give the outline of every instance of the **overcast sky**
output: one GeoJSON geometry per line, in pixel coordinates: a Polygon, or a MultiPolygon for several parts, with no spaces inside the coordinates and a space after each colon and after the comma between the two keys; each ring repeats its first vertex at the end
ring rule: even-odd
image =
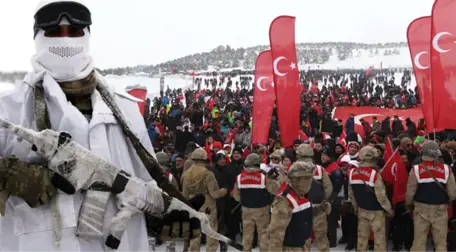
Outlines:
{"type": "MultiPolygon", "coordinates": [[[[406,41],[406,28],[413,19],[430,14],[434,0],[241,0],[94,0],[85,0],[92,13],[92,39],[91,50],[97,67],[106,68],[144,64],[155,64],[194,53],[209,51],[221,44],[237,48],[269,43],[268,32],[270,23],[277,15],[296,15],[296,42],[352,41],[373,43],[377,42],[406,41]]],[[[1,30],[0,49],[0,71],[29,70],[30,58],[34,53],[33,28],[33,16],[38,0],[0,0],[0,26],[1,30]]]]}

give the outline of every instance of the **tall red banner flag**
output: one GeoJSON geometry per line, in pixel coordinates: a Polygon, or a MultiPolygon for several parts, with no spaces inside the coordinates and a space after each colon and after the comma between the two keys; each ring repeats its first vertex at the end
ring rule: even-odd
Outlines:
{"type": "Polygon", "coordinates": [[[407,35],[410,53],[412,61],[421,104],[424,118],[426,122],[426,129],[428,133],[434,131],[433,108],[433,100],[431,86],[431,61],[430,56],[431,34],[431,22],[432,20],[430,16],[427,16],[418,18],[411,22],[407,30],[407,35]]]}
{"type": "Polygon", "coordinates": [[[273,77],[273,68],[271,51],[267,50],[260,53],[257,58],[255,68],[255,80],[253,104],[252,141],[253,144],[259,144],[257,143],[268,144],[268,138],[271,121],[272,113],[275,101],[275,95],[273,77]]]}
{"type": "Polygon", "coordinates": [[[434,127],[439,128],[456,129],[456,118],[453,113],[456,111],[456,75],[454,74],[456,71],[456,23],[454,18],[456,11],[456,1],[452,0],[436,0],[433,7],[432,12],[431,54],[432,88],[434,120],[434,127]]]}
{"type": "Polygon", "coordinates": [[[301,105],[300,96],[301,87],[299,81],[299,75],[297,63],[295,40],[295,17],[287,16],[280,16],[272,21],[269,33],[271,50],[273,61],[274,78],[278,117],[280,132],[281,145],[285,147],[291,146],[294,140],[298,138],[301,105]]]}

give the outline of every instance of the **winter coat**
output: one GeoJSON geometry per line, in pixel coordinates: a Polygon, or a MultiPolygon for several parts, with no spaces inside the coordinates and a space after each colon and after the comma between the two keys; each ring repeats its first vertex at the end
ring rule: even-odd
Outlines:
{"type": "Polygon", "coordinates": [[[416,128],[416,124],[412,121],[410,120],[406,122],[407,129],[407,133],[411,139],[415,138],[417,134],[416,128]]]}
{"type": "Polygon", "coordinates": [[[345,124],[345,129],[346,134],[348,134],[352,132],[355,132],[355,125],[354,118],[348,118],[345,124]]]}
{"type": "Polygon", "coordinates": [[[385,134],[386,135],[392,134],[392,133],[390,125],[391,125],[390,123],[390,119],[384,119],[381,123],[381,129],[385,134]]]}
{"type": "Polygon", "coordinates": [[[397,136],[404,131],[404,127],[401,120],[393,120],[392,127],[393,138],[394,137],[398,137],[397,136]]]}
{"type": "MultiPolygon", "coordinates": [[[[49,74],[44,74],[43,89],[52,129],[58,131],[66,131],[72,136],[72,140],[89,149],[95,154],[131,174],[148,181],[152,180],[149,174],[137,156],[135,151],[126,138],[118,122],[97,91],[92,94],[93,113],[90,124],[84,115],[69,102],[60,87],[49,74]]],[[[54,243],[53,216],[50,203],[31,209],[24,200],[13,197],[9,198],[6,205],[6,215],[0,219],[0,239],[1,249],[7,251],[30,251],[39,249],[45,251],[104,251],[104,240],[96,239],[84,241],[75,234],[80,210],[84,197],[79,191],[72,195],[68,195],[59,191],[56,199],[58,204],[61,222],[61,244],[59,249],[54,243]]],[[[0,97],[0,117],[22,126],[36,130],[34,94],[34,83],[39,83],[39,80],[34,80],[28,75],[23,83],[17,85],[13,91],[0,97]]],[[[138,109],[137,103],[131,96],[112,91],[114,97],[131,129],[139,138],[144,146],[155,156],[143,118],[138,109]]],[[[120,243],[119,251],[148,251],[149,247],[145,219],[143,214],[138,214],[131,219],[120,243]]],[[[0,133],[0,156],[6,158],[14,155],[21,160],[27,162],[36,162],[41,159],[32,150],[28,144],[19,144],[17,137],[1,128],[0,133]]],[[[119,211],[112,196],[105,211],[103,232],[107,234],[111,220],[119,211]]],[[[102,81],[102,76],[97,73],[97,78],[102,81]]],[[[115,90],[110,85],[110,90],[115,90]]]]}

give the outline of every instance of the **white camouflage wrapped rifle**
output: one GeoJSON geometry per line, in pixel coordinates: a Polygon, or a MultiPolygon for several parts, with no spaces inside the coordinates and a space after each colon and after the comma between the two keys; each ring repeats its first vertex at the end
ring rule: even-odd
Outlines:
{"type": "MultiPolygon", "coordinates": [[[[15,134],[19,139],[24,140],[31,144],[31,148],[49,161],[48,168],[59,174],[75,187],[76,191],[82,190],[93,191],[89,190],[94,184],[103,185],[111,189],[108,193],[103,191],[93,199],[99,196],[105,197],[111,193],[115,194],[119,211],[113,219],[109,228],[110,234],[106,242],[107,246],[116,249],[126,228],[129,221],[134,214],[144,212],[157,216],[162,216],[174,210],[187,211],[190,217],[199,219],[201,223],[201,231],[208,236],[223,242],[229,243],[230,239],[218,233],[210,227],[207,215],[197,211],[180,201],[165,194],[160,190],[151,186],[145,181],[131,175],[99,157],[76,142],[71,140],[71,136],[65,132],[56,132],[52,130],[44,130],[39,132],[16,125],[0,118],[1,126],[15,134]]],[[[99,221],[99,216],[103,212],[97,211],[96,202],[86,202],[94,206],[85,208],[94,210],[81,214],[78,223],[78,235],[81,237],[94,238],[98,232],[102,238],[101,228],[104,220],[99,221]]],[[[100,202],[106,201],[100,198],[100,202]]]]}

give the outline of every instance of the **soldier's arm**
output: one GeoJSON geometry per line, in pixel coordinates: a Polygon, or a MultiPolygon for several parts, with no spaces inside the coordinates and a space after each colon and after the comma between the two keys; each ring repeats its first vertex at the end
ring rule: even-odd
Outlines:
{"type": "Polygon", "coordinates": [[[355,213],[356,214],[358,209],[358,205],[356,201],[356,198],[355,198],[353,190],[351,185],[349,185],[348,188],[348,196],[350,200],[355,213]]]}
{"type": "Polygon", "coordinates": [[[292,210],[287,200],[283,197],[277,197],[274,201],[271,208],[271,220],[268,229],[268,234],[269,242],[268,251],[283,251],[283,243],[287,226],[291,220],[292,216],[292,210]]]}
{"type": "Polygon", "coordinates": [[[333,190],[332,183],[327,172],[323,169],[322,176],[323,187],[324,191],[325,199],[329,199],[333,190]]]}
{"type": "Polygon", "coordinates": [[[414,172],[414,169],[411,169],[410,173],[409,173],[407,185],[406,195],[405,202],[405,206],[409,207],[413,206],[415,194],[416,194],[417,187],[418,185],[416,176],[414,172]]]}
{"type": "Polygon", "coordinates": [[[187,199],[189,199],[190,193],[186,184],[184,182],[182,185],[182,195],[187,199]]]}
{"type": "Polygon", "coordinates": [[[456,198],[456,184],[454,175],[450,169],[450,173],[449,178],[447,184],[447,188],[449,199],[450,201],[454,201],[456,198]]]}
{"type": "Polygon", "coordinates": [[[281,186],[280,184],[280,180],[276,180],[270,179],[268,178],[266,181],[266,188],[268,192],[274,195],[276,195],[279,191],[281,186]]]}
{"type": "Polygon", "coordinates": [[[232,195],[235,200],[239,202],[240,200],[240,191],[236,182],[233,189],[232,195]]]}
{"type": "Polygon", "coordinates": [[[377,178],[374,184],[375,193],[377,200],[385,211],[389,214],[392,214],[393,212],[390,201],[389,200],[386,194],[386,192],[382,177],[381,177],[380,173],[377,173],[377,178]]]}
{"type": "Polygon", "coordinates": [[[210,195],[215,199],[221,198],[222,197],[226,195],[227,191],[227,189],[225,188],[219,188],[217,181],[213,172],[208,171],[207,173],[206,171],[206,181],[207,189],[210,195]]]}

